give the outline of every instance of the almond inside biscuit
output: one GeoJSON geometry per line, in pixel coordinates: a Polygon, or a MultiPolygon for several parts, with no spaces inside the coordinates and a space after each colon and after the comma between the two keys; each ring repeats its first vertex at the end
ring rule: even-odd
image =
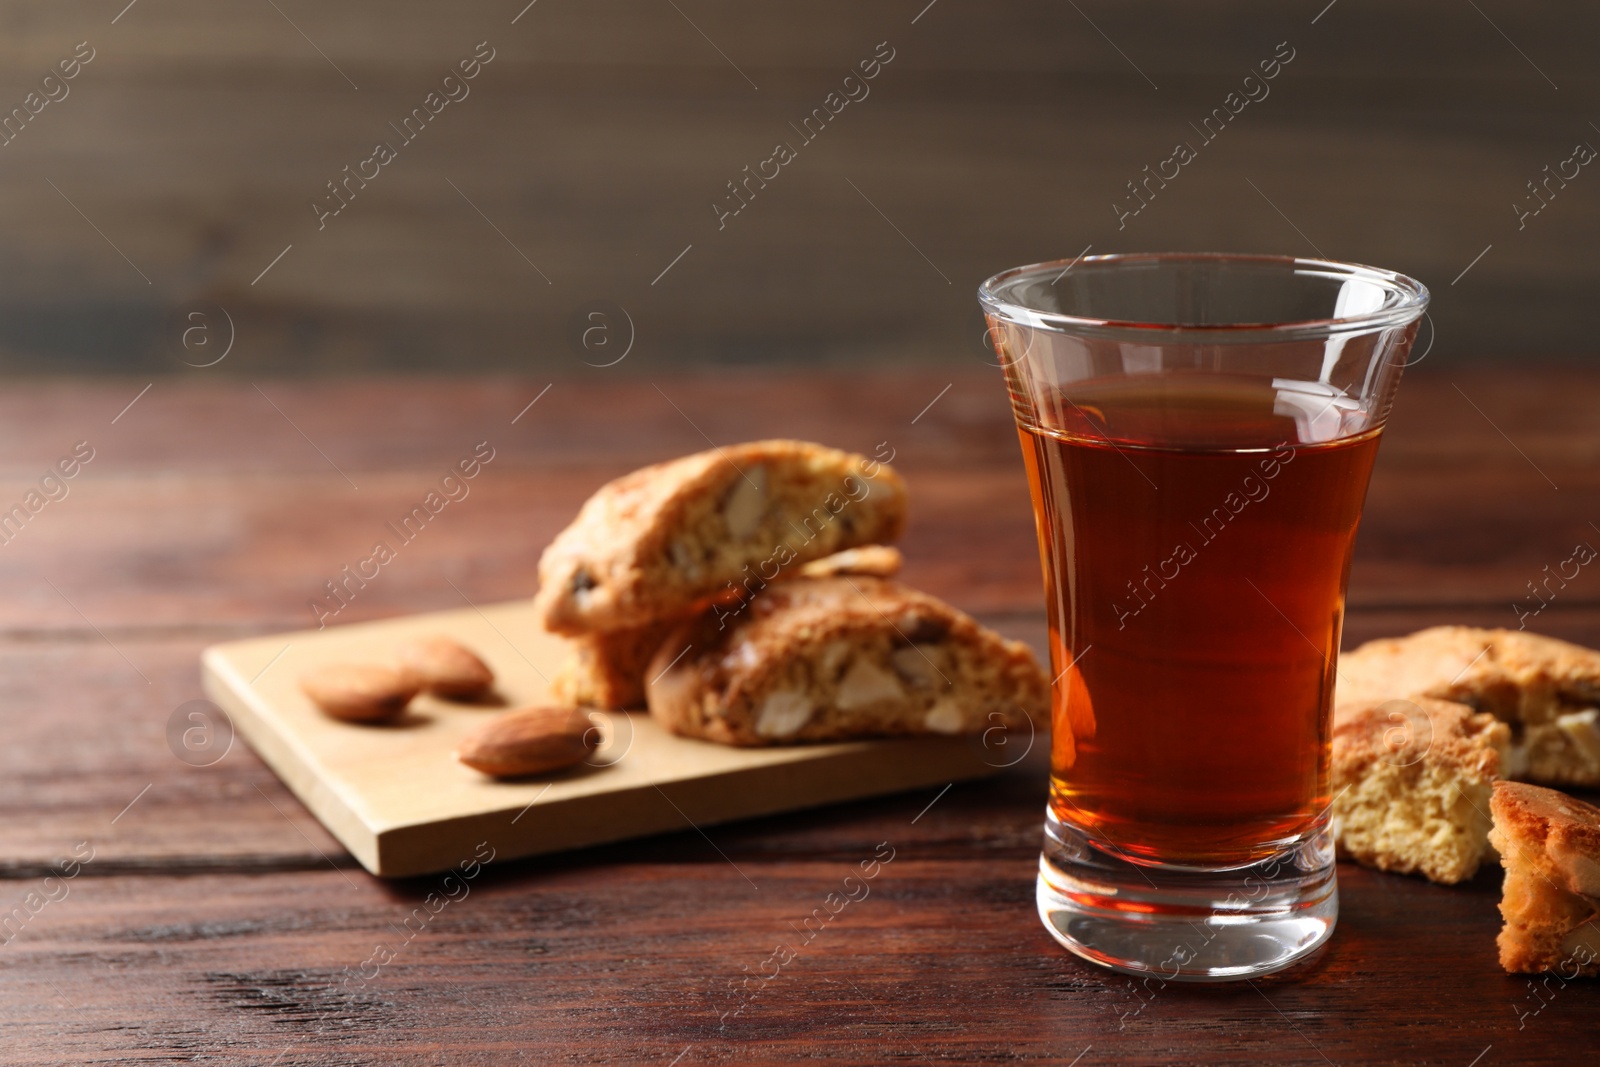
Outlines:
{"type": "Polygon", "coordinates": [[[794,580],[756,597],[734,621],[711,614],[687,626],[664,645],[652,663],[648,697],[652,713],[677,732],[737,744],[779,743],[896,735],[978,733],[994,727],[1042,726],[1048,712],[1047,679],[1026,647],[999,637],[942,602],[884,579],[860,576],[794,580]]]}
{"type": "MultiPolygon", "coordinates": [[[[784,668],[765,672],[753,728],[761,739],[776,740],[878,733],[886,734],[930,732],[946,734],[979,731],[993,724],[986,717],[993,710],[1009,725],[1021,725],[1018,710],[983,694],[984,689],[1002,685],[997,671],[970,652],[933,642],[904,644],[895,637],[872,629],[837,637],[825,645],[793,648],[784,668]]],[[[734,685],[725,700],[745,699],[751,686],[734,685]]]]}

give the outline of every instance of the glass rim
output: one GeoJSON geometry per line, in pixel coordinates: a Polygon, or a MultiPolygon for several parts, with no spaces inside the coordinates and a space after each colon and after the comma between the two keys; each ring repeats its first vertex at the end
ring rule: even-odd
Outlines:
{"type": "Polygon", "coordinates": [[[1335,334],[1407,325],[1424,315],[1431,296],[1425,284],[1400,273],[1356,263],[1328,259],[1266,254],[1192,252],[1156,252],[1152,253],[1116,253],[1040,262],[1012,268],[991,276],[978,287],[978,298],[985,309],[1006,321],[1026,326],[1076,334],[1105,336],[1124,335],[1132,339],[1166,338],[1221,343],[1236,341],[1263,343],[1329,336],[1335,334]],[[1400,299],[1388,306],[1348,316],[1255,323],[1167,323],[1096,318],[1038,309],[1000,295],[1002,287],[1020,276],[1059,270],[1063,276],[1075,267],[1152,261],[1158,264],[1211,262],[1275,264],[1299,271],[1361,279],[1399,295],[1400,299]]]}

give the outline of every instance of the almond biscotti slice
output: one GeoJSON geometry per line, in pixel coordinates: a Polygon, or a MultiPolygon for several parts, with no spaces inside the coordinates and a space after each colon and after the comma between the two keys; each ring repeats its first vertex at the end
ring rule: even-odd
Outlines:
{"type": "Polygon", "coordinates": [[[1339,657],[1337,701],[1342,704],[1377,702],[1420,695],[1459,702],[1497,717],[1512,727],[1512,745],[1502,775],[1556,785],[1600,786],[1600,652],[1525,631],[1446,626],[1420,631],[1406,637],[1373,641],[1339,657]]]}
{"type": "Polygon", "coordinates": [[[997,727],[1046,727],[1050,684],[1031,651],[1021,643],[1005,639],[939,599],[881,578],[843,576],[797,580],[771,586],[744,605],[718,605],[670,636],[648,669],[647,695],[651,714],[676,733],[737,745],[759,745],[895,735],[974,733],[997,727]]]}
{"type": "MultiPolygon", "coordinates": [[[[646,667],[667,636],[684,622],[682,616],[635,626],[582,635],[572,640],[573,650],[551,681],[552,696],[568,704],[613,709],[645,707],[646,667]]],[[[899,550],[890,546],[872,545],[851,549],[793,568],[799,577],[819,577],[843,574],[890,577],[897,573],[904,559],[899,550]]]]}
{"type": "Polygon", "coordinates": [[[546,549],[539,564],[540,588],[534,602],[547,629],[569,635],[636,626],[687,612],[709,597],[762,587],[788,569],[850,547],[894,541],[904,528],[907,492],[898,474],[878,460],[802,441],[770,440],[718,448],[638,470],[606,484],[585,503],[576,519],[546,549]]]}
{"type": "Polygon", "coordinates": [[[1368,867],[1400,873],[1420,873],[1432,881],[1451,885],[1470,878],[1493,852],[1488,843],[1490,794],[1511,731],[1488,713],[1476,713],[1464,705],[1423,697],[1373,704],[1343,705],[1334,712],[1331,771],[1332,809],[1339,854],[1368,867]]]}
{"type": "Polygon", "coordinates": [[[1490,839],[1500,852],[1506,872],[1500,908],[1505,924],[1498,938],[1501,965],[1510,973],[1554,971],[1566,978],[1600,975],[1600,842],[1600,810],[1554,790],[1518,783],[1500,782],[1495,785],[1492,806],[1494,825],[1490,839]]]}

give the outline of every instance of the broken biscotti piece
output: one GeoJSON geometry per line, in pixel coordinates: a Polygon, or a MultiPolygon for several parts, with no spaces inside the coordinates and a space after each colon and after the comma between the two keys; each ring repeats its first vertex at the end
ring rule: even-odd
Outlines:
{"type": "Polygon", "coordinates": [[[1397,873],[1420,873],[1434,882],[1453,884],[1473,877],[1482,861],[1494,857],[1488,842],[1490,793],[1511,733],[1505,723],[1460,704],[1418,696],[1412,699],[1340,706],[1334,713],[1330,786],[1339,853],[1363,865],[1397,873]]]}
{"type": "Polygon", "coordinates": [[[665,638],[681,625],[682,619],[671,619],[585,635],[573,639],[571,651],[550,682],[552,698],[567,704],[609,709],[644,707],[644,671],[665,638]]]}
{"type": "Polygon", "coordinates": [[[1339,658],[1337,703],[1345,705],[1421,695],[1458,702],[1491,714],[1512,726],[1512,745],[1502,775],[1550,784],[1600,786],[1600,652],[1551,638],[1520,631],[1444,626],[1420,631],[1406,637],[1372,641],[1339,658]]]}
{"type": "Polygon", "coordinates": [[[771,440],[719,448],[641,469],[608,483],[585,503],[576,519],[546,548],[539,565],[540,588],[534,602],[547,629],[571,635],[636,626],[691,611],[704,599],[775,581],[783,571],[850,547],[893,541],[903,531],[907,494],[901,478],[886,465],[868,457],[801,441],[771,440]]]}
{"type": "Polygon", "coordinates": [[[881,578],[843,576],[776,583],[745,604],[715,606],[668,638],[649,667],[648,700],[651,714],[676,733],[739,746],[901,735],[978,733],[994,727],[1047,726],[1049,681],[1027,646],[1001,637],[937,598],[881,578]]]}
{"type": "Polygon", "coordinates": [[[1551,789],[1501,781],[1495,785],[1492,806],[1494,824],[1491,840],[1500,853],[1506,872],[1500,909],[1506,924],[1498,938],[1501,965],[1510,973],[1554,971],[1566,978],[1600,973],[1600,810],[1551,789]]]}
{"type": "MultiPolygon", "coordinates": [[[[685,621],[682,616],[666,620],[585,635],[572,640],[573,650],[551,681],[552,695],[558,700],[575,705],[614,709],[645,707],[646,667],[666,637],[685,621]]],[[[799,566],[797,576],[812,577],[847,574],[889,577],[897,573],[903,560],[900,550],[888,546],[872,545],[851,549],[799,566]]]]}

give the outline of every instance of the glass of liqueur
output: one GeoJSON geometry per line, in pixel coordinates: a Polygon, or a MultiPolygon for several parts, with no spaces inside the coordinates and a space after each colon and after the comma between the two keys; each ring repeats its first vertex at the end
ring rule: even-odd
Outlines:
{"type": "Polygon", "coordinates": [[[1329,813],[1330,712],[1352,546],[1383,426],[1429,293],[1414,279],[1364,266],[1284,257],[1133,253],[1033,265],[997,274],[979,292],[1016,416],[1033,503],[1047,595],[1053,686],[1051,785],[1037,893],[1038,910],[1052,937],[1081,957],[1130,973],[1193,981],[1247,978],[1281,969],[1312,952],[1331,934],[1338,913],[1329,813]]]}

